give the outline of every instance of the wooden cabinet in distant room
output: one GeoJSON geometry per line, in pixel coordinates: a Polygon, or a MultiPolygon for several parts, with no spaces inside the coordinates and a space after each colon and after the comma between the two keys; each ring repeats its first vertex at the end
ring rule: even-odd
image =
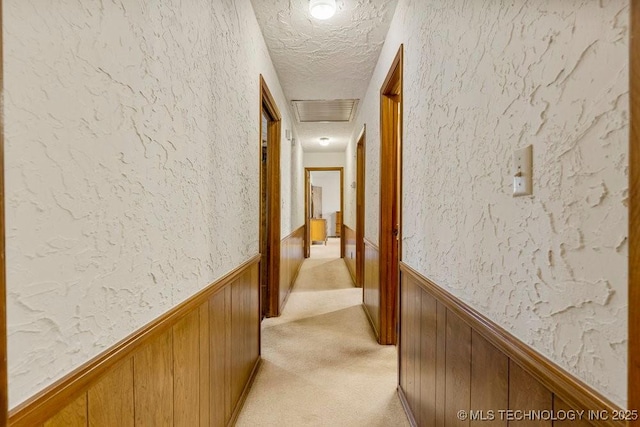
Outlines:
{"type": "Polygon", "coordinates": [[[337,237],[341,237],[342,217],[342,213],[341,211],[337,211],[336,213],[335,230],[335,236],[337,237]]]}
{"type": "Polygon", "coordinates": [[[316,218],[311,218],[310,221],[310,240],[313,242],[322,242],[326,245],[327,236],[326,227],[326,219],[316,218]]]}

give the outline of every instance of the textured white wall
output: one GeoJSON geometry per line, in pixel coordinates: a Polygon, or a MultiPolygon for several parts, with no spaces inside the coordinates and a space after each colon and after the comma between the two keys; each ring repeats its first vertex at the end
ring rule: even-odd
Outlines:
{"type": "Polygon", "coordinates": [[[344,207],[343,220],[344,224],[354,230],[356,229],[356,187],[351,185],[356,182],[357,168],[357,152],[356,147],[358,139],[362,131],[362,126],[356,130],[356,132],[352,137],[348,144],[344,154],[345,159],[344,180],[344,207]]]}
{"type": "Polygon", "coordinates": [[[291,150],[291,162],[292,166],[291,181],[291,209],[292,213],[291,222],[291,230],[293,231],[305,224],[304,213],[304,173],[303,158],[304,154],[302,146],[296,134],[294,136],[296,141],[291,150]]]}
{"type": "Polygon", "coordinates": [[[303,161],[304,167],[345,167],[345,152],[304,152],[303,161]]]}
{"type": "Polygon", "coordinates": [[[291,234],[294,230],[304,224],[304,219],[300,223],[300,218],[304,218],[304,215],[299,216],[299,211],[304,209],[304,192],[302,195],[302,200],[298,199],[297,191],[304,188],[304,184],[303,180],[304,172],[301,155],[302,150],[298,144],[294,147],[289,140],[285,139],[285,129],[292,129],[292,134],[295,139],[296,131],[291,120],[292,116],[288,107],[288,103],[284,96],[277,80],[277,76],[275,76],[278,95],[273,94],[273,89],[270,88],[279,108],[282,117],[281,136],[281,153],[280,157],[281,187],[281,237],[284,238],[291,234]]]}
{"type": "MultiPolygon", "coordinates": [[[[8,0],[4,2],[5,45],[8,301],[10,403],[12,407],[211,283],[258,252],[259,158],[259,73],[263,74],[283,114],[283,129],[292,127],[287,106],[249,0],[208,0],[148,2],[44,2],[36,0],[8,0]]],[[[292,192],[289,172],[303,170],[299,151],[293,166],[290,144],[282,140],[283,236],[291,231],[292,192]]]]}
{"type": "MultiPolygon", "coordinates": [[[[379,89],[401,42],[405,47],[403,179],[403,260],[620,405],[626,405],[627,298],[628,98],[628,0],[599,1],[553,0],[481,1],[401,0],[355,126],[367,125],[366,237],[378,242],[379,208],[379,89]],[[511,151],[530,143],[534,150],[534,196],[511,198],[511,151]]],[[[355,135],[347,150],[347,158],[355,156],[355,135]]]]}

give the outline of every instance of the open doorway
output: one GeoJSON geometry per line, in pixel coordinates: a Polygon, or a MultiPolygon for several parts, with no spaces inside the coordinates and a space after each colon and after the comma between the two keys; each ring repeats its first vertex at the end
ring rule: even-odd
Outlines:
{"type": "Polygon", "coordinates": [[[305,168],[305,221],[306,225],[305,258],[342,258],[344,254],[342,213],[343,209],[343,167],[328,167],[326,168],[305,168]]]}

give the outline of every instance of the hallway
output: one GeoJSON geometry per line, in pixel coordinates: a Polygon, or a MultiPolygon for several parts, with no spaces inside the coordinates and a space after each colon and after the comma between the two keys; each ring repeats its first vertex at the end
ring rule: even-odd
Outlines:
{"type": "MultiPolygon", "coordinates": [[[[146,426],[393,425],[471,425],[487,411],[594,411],[599,415],[640,409],[640,285],[640,140],[639,133],[640,2],[581,0],[448,1],[442,0],[220,0],[212,2],[74,1],[0,0],[2,119],[0,123],[0,319],[0,405],[5,416],[0,427],[146,426]],[[319,203],[337,183],[310,178],[314,171],[340,173],[334,200],[319,203]]],[[[627,427],[622,420],[586,419],[580,427],[627,427]]],[[[577,425],[550,421],[546,427],[577,425]]]]}
{"type": "Polygon", "coordinates": [[[397,375],[397,354],[395,346],[380,346],[376,342],[361,305],[362,289],[354,288],[343,260],[339,258],[339,239],[330,239],[327,245],[312,245],[312,258],[304,261],[296,283],[281,317],[265,319],[262,324],[262,363],[236,426],[409,426],[396,393],[397,375]]]}

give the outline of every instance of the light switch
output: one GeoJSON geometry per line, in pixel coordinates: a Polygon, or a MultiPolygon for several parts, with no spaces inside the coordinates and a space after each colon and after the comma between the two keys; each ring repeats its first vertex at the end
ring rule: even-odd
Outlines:
{"type": "Polygon", "coordinates": [[[520,196],[531,195],[533,190],[532,179],[532,144],[525,147],[514,151],[513,158],[513,196],[516,197],[520,196]]]}

